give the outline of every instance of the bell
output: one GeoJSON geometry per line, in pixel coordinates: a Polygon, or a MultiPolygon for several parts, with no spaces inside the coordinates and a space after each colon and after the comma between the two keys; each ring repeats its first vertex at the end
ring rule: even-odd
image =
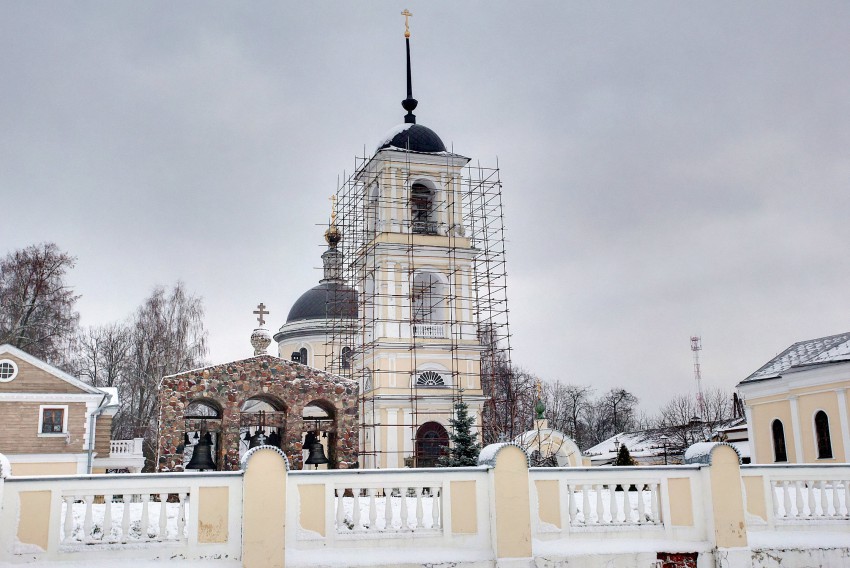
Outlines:
{"type": "Polygon", "coordinates": [[[266,444],[276,447],[280,447],[281,439],[279,435],[276,431],[273,431],[268,437],[266,444]]]}
{"type": "Polygon", "coordinates": [[[324,454],[322,443],[317,441],[309,446],[309,453],[308,457],[305,461],[306,464],[313,465],[327,464],[329,460],[327,458],[324,454]]]}
{"type": "Polygon", "coordinates": [[[216,465],[212,455],[212,439],[211,435],[208,431],[204,436],[194,447],[193,454],[189,462],[184,469],[211,470],[216,470],[216,465]]]}
{"type": "Polygon", "coordinates": [[[243,436],[243,440],[247,442],[250,442],[251,438],[250,430],[246,430],[246,431],[243,436]]]}
{"type": "Polygon", "coordinates": [[[188,433],[184,433],[184,446],[187,446],[191,445],[191,442],[189,438],[188,433]]]}
{"type": "Polygon", "coordinates": [[[258,446],[267,445],[267,438],[263,430],[259,430],[255,435],[251,437],[249,445],[249,449],[253,448],[258,446]]]}

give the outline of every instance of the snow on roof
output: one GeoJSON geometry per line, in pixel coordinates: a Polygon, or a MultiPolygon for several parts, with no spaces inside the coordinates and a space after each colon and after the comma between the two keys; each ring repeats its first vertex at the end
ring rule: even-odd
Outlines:
{"type": "Polygon", "coordinates": [[[624,432],[616,435],[584,451],[584,455],[591,457],[594,461],[598,460],[613,459],[617,457],[618,449],[620,445],[624,445],[628,448],[630,456],[634,458],[654,456],[658,454],[659,448],[663,448],[663,444],[657,442],[655,431],[639,431],[628,433],[624,432]]]}
{"type": "Polygon", "coordinates": [[[802,341],[793,344],[742,381],[747,382],[778,377],[784,372],[792,368],[808,365],[850,361],[850,331],[840,334],[802,341]]]}
{"type": "Polygon", "coordinates": [[[699,442],[692,444],[684,453],[684,464],[709,464],[711,454],[714,448],[718,446],[724,445],[732,447],[738,455],[740,461],[741,456],[740,452],[736,446],[730,443],[724,442],[699,442]]]}

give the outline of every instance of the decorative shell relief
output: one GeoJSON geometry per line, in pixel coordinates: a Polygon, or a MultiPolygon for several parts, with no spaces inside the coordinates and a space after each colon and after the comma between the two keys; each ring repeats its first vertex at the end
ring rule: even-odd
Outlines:
{"type": "Polygon", "coordinates": [[[418,386],[424,386],[428,387],[439,386],[445,386],[444,380],[440,374],[434,371],[426,371],[421,373],[417,379],[416,384],[418,386]]]}

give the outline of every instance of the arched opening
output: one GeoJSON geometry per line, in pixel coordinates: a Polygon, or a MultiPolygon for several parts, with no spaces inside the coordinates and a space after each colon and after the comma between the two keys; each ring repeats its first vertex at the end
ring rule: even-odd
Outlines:
{"type": "Polygon", "coordinates": [[[428,422],[419,427],[416,436],[416,467],[436,467],[438,460],[447,453],[449,445],[449,438],[446,429],[441,425],[435,422],[428,422]]]}
{"type": "Polygon", "coordinates": [[[411,186],[410,199],[412,232],[416,234],[437,234],[437,224],[436,213],[434,203],[434,190],[421,182],[416,182],[411,186]]]}
{"type": "Polygon", "coordinates": [[[431,337],[440,338],[444,337],[444,328],[443,324],[446,320],[447,292],[448,285],[446,279],[440,274],[432,272],[419,272],[414,275],[412,284],[411,295],[412,317],[414,336],[419,337],[431,337]]]}
{"type": "Polygon", "coordinates": [[[285,435],[286,425],[286,414],[285,405],[276,398],[264,395],[250,398],[242,403],[240,407],[239,452],[240,460],[251,447],[260,443],[264,437],[264,445],[270,445],[281,448],[281,442],[285,435]]]}
{"type": "Polygon", "coordinates": [[[829,422],[827,414],[823,411],[818,411],[814,417],[818,456],[818,459],[829,459],[833,457],[829,427],[829,422]]]}
{"type": "Polygon", "coordinates": [[[771,428],[774,453],[774,462],[787,462],[787,455],[784,431],[784,427],[781,421],[776,418],[772,423],[771,428]]]}
{"type": "Polygon", "coordinates": [[[346,371],[351,369],[351,359],[352,355],[351,348],[346,346],[342,348],[341,353],[341,366],[342,370],[346,371]]]}
{"type": "Polygon", "coordinates": [[[299,351],[300,363],[306,365],[308,365],[308,351],[306,347],[302,347],[299,351]]]}
{"type": "Polygon", "coordinates": [[[215,401],[207,399],[195,399],[188,404],[184,413],[183,468],[187,469],[199,443],[206,443],[207,434],[209,434],[209,441],[212,445],[210,452],[211,459],[215,462],[215,469],[221,469],[223,454],[221,447],[221,421],[222,413],[221,406],[215,401]]]}
{"type": "Polygon", "coordinates": [[[302,447],[303,469],[336,469],[338,462],[336,449],[337,443],[336,413],[333,404],[324,400],[314,400],[305,406],[302,413],[303,430],[302,435],[302,447]],[[311,455],[324,456],[328,461],[324,464],[307,464],[311,455]],[[318,448],[313,448],[315,444],[321,444],[321,452],[318,452],[318,448]]]}

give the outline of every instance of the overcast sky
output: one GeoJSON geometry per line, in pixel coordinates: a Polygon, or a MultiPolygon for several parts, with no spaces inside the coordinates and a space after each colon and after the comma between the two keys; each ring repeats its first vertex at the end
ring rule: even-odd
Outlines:
{"type": "Polygon", "coordinates": [[[850,5],[846,2],[539,2],[231,2],[0,2],[0,254],[41,241],[52,241],[79,258],[72,275],[84,326],[125,319],[156,286],[182,281],[205,301],[213,363],[249,356],[255,305],[262,300],[270,308],[269,328],[277,330],[298,295],[317,283],[322,228],[337,178],[403,117],[404,56],[402,8],[410,8],[416,115],[458,152],[492,166],[498,157],[504,189],[514,362],[549,379],[592,385],[600,392],[619,385],[636,392],[646,409],[694,388],[689,336],[701,334],[705,385],[730,388],[792,342],[849,330],[850,154],[850,5]]]}

